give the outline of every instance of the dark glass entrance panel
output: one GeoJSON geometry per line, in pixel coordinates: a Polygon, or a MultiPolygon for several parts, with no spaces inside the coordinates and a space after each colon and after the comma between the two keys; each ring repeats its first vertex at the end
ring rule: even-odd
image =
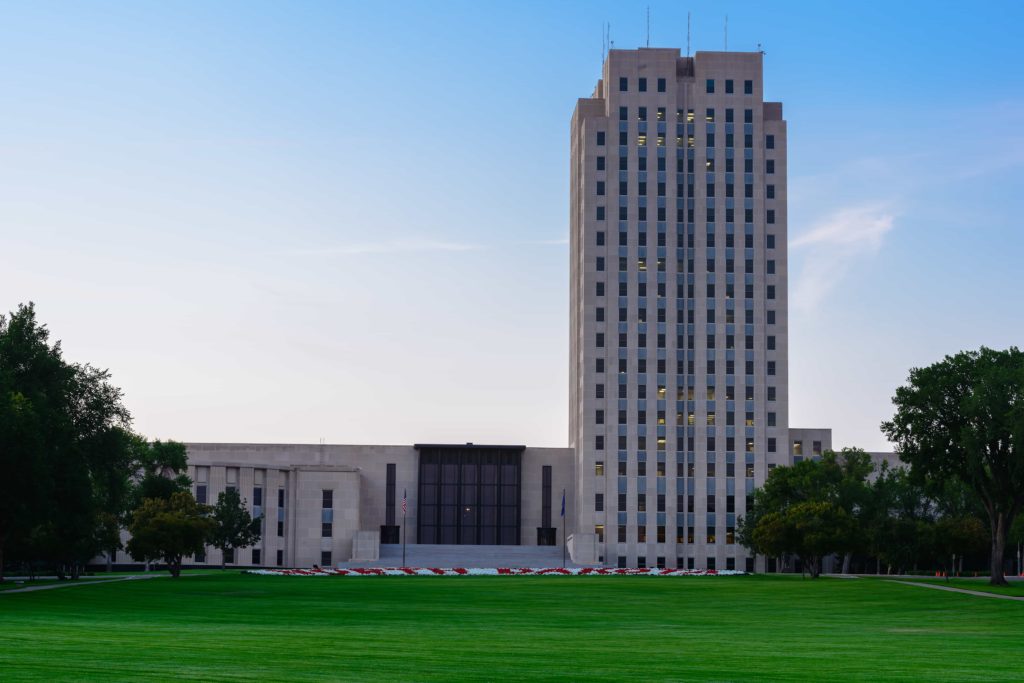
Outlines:
{"type": "Polygon", "coordinates": [[[418,544],[457,544],[520,545],[521,458],[524,446],[477,446],[468,445],[416,445],[419,452],[418,544]]]}

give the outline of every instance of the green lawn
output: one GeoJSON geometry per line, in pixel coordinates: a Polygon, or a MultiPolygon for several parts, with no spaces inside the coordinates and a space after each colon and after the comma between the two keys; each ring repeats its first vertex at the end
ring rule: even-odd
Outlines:
{"type": "Polygon", "coordinates": [[[421,578],[259,577],[220,572],[177,579],[161,578],[0,596],[0,676],[5,682],[32,679],[119,680],[186,678],[205,680],[610,680],[791,680],[1020,681],[1024,676],[1024,603],[940,592],[875,580],[774,577],[653,578],[639,577],[497,577],[421,578]]]}

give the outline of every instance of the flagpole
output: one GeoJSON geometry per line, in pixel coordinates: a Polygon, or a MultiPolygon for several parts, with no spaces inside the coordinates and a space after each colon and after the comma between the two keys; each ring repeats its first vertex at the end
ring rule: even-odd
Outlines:
{"type": "Polygon", "coordinates": [[[404,489],[403,494],[403,513],[402,536],[402,567],[406,567],[406,527],[407,503],[406,492],[404,489]]]}
{"type": "Polygon", "coordinates": [[[565,495],[566,491],[563,488],[562,510],[563,532],[563,569],[566,565],[566,557],[567,539],[565,533],[566,526],[565,503],[565,495]]]}

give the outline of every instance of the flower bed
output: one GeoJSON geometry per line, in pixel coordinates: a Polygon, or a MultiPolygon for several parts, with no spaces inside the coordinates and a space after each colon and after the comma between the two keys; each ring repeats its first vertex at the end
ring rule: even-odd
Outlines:
{"type": "Polygon", "coordinates": [[[702,570],[639,568],[626,569],[622,568],[436,568],[403,567],[401,568],[365,568],[333,569],[329,568],[311,569],[266,569],[248,570],[244,573],[271,576],[645,576],[664,577],[745,575],[744,571],[726,570],[702,570]]]}

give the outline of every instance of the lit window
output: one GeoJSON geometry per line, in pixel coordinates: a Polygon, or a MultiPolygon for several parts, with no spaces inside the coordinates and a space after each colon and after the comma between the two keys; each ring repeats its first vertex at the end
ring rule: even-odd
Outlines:
{"type": "Polygon", "coordinates": [[[646,146],[647,142],[647,135],[644,133],[638,133],[637,140],[637,144],[641,147],[646,146]]]}
{"type": "Polygon", "coordinates": [[[688,109],[686,113],[686,122],[688,123],[692,123],[695,121],[695,117],[694,110],[692,109],[688,109]]]}
{"type": "Polygon", "coordinates": [[[595,461],[595,476],[604,476],[604,461],[595,461]]]}

